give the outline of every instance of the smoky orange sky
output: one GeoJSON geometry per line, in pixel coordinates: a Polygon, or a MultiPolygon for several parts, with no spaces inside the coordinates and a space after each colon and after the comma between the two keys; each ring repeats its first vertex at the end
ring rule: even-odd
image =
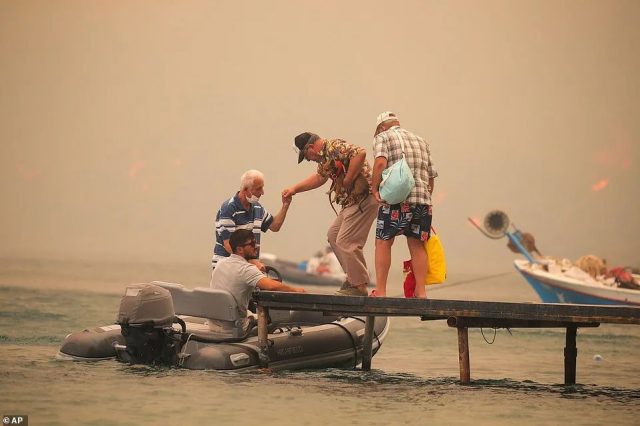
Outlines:
{"type": "MultiPolygon", "coordinates": [[[[214,215],[221,203],[238,189],[240,174],[253,167],[266,174],[266,192],[261,201],[274,214],[279,208],[281,190],[314,172],[311,163],[297,164],[292,145],[294,135],[309,130],[326,137],[340,137],[366,148],[370,162],[376,115],[387,109],[397,113],[403,126],[428,139],[440,177],[436,180],[434,222],[444,242],[450,271],[487,273],[511,269],[512,256],[504,241],[487,240],[465,220],[498,208],[506,211],[520,229],[534,233],[542,253],[572,259],[593,253],[616,265],[640,265],[640,147],[640,2],[636,1],[225,1],[4,1],[0,2],[0,200],[0,257],[106,259],[209,264],[214,240],[214,215]]],[[[303,260],[324,246],[326,228],[334,216],[324,189],[296,195],[282,231],[263,237],[263,250],[293,260],[303,260]]],[[[399,238],[394,249],[394,266],[407,256],[406,244],[399,238]]],[[[373,233],[365,249],[369,265],[373,270],[373,233]]]]}

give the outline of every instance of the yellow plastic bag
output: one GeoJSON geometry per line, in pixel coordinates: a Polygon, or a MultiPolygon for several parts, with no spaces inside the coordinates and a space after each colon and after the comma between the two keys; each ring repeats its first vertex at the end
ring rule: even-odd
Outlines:
{"type": "Polygon", "coordinates": [[[444,249],[440,239],[432,227],[432,233],[424,245],[428,258],[428,268],[425,283],[427,285],[439,284],[445,281],[446,277],[446,261],[444,249]]]}

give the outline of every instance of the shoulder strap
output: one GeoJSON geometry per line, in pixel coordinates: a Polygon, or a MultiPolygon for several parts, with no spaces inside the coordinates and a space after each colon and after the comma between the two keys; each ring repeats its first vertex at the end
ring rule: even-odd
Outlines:
{"type": "Polygon", "coordinates": [[[400,141],[402,149],[402,156],[403,158],[405,154],[405,150],[402,135],[398,132],[396,128],[393,128],[394,133],[397,135],[400,141]]]}

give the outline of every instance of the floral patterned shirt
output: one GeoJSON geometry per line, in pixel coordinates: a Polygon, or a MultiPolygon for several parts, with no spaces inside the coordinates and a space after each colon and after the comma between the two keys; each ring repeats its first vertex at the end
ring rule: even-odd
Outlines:
{"type": "MultiPolygon", "coordinates": [[[[348,170],[351,158],[366,151],[362,148],[340,139],[333,139],[326,141],[324,146],[319,154],[322,158],[318,165],[317,172],[320,176],[330,178],[333,180],[345,170],[348,170]],[[340,167],[341,163],[344,167],[344,170],[340,167]]],[[[344,188],[340,188],[335,195],[335,202],[345,208],[359,203],[366,198],[371,191],[371,168],[365,158],[360,174],[367,180],[369,186],[369,190],[367,194],[348,193],[344,188]]]]}

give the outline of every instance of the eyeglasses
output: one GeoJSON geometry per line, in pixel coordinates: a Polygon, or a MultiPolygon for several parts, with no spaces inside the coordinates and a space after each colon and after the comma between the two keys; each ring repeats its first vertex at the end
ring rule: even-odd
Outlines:
{"type": "Polygon", "coordinates": [[[252,246],[254,249],[257,245],[256,240],[252,240],[252,241],[245,243],[239,246],[243,247],[248,246],[252,246]]]}

